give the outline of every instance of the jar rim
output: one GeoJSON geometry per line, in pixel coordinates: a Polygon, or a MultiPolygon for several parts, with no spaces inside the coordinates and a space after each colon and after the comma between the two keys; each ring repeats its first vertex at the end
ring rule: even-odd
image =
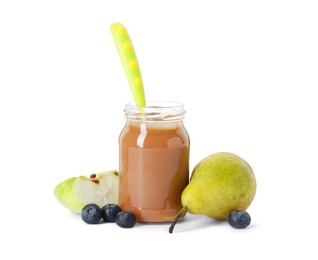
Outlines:
{"type": "Polygon", "coordinates": [[[185,111],[183,103],[171,101],[147,101],[147,106],[136,106],[135,102],[126,103],[124,113],[125,111],[125,118],[138,121],[156,121],[160,122],[175,121],[180,121],[184,119],[185,111]]]}

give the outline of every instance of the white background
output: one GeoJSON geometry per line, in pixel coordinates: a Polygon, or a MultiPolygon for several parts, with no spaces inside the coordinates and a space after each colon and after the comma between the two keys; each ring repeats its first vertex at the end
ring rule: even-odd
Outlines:
{"type": "Polygon", "coordinates": [[[0,158],[1,175],[0,200],[1,253],[7,259],[98,259],[118,256],[135,259],[275,259],[292,257],[304,259],[318,259],[316,244],[318,214],[317,207],[317,135],[318,39],[318,1],[225,1],[165,1],[128,0],[104,1],[61,0],[47,1],[4,1],[0,1],[0,158]],[[244,230],[235,230],[225,222],[217,222],[202,216],[189,216],[176,226],[174,235],[168,234],[168,224],[138,224],[132,229],[121,229],[114,224],[86,225],[80,218],[60,205],[53,195],[53,188],[65,178],[118,168],[118,136],[124,124],[123,110],[125,102],[133,100],[109,30],[110,24],[117,21],[125,24],[131,36],[139,59],[148,100],[171,100],[183,102],[187,110],[185,124],[191,139],[191,169],[203,158],[215,152],[226,151],[236,153],[249,162],[254,170],[258,185],[257,196],[248,210],[252,217],[252,225],[244,230]]]}

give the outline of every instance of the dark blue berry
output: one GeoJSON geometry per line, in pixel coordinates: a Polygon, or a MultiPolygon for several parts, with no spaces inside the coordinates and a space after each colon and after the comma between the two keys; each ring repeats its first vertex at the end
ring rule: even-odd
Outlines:
{"type": "Polygon", "coordinates": [[[121,211],[120,207],[116,204],[106,204],[102,209],[102,218],[103,218],[105,222],[116,222],[116,218],[118,213],[121,211]]]}
{"type": "Polygon", "coordinates": [[[244,211],[234,210],[236,211],[232,211],[229,215],[228,220],[229,223],[233,228],[240,229],[246,228],[250,223],[251,222],[251,218],[248,212],[244,211]]]}
{"type": "Polygon", "coordinates": [[[93,204],[89,204],[83,207],[81,216],[83,221],[89,224],[98,224],[102,217],[102,212],[101,208],[97,205],[92,203],[93,204]]]}
{"type": "Polygon", "coordinates": [[[128,211],[122,211],[117,214],[116,220],[116,224],[121,227],[124,228],[130,228],[134,226],[136,221],[135,215],[132,212],[128,211]]]}

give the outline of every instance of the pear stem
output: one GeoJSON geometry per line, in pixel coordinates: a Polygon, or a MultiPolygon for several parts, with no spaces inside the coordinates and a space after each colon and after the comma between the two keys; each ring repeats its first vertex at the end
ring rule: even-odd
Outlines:
{"type": "Polygon", "coordinates": [[[172,233],[176,224],[180,217],[186,216],[184,215],[187,213],[188,209],[186,206],[182,208],[177,215],[175,219],[172,223],[169,229],[169,233],[172,233]]]}

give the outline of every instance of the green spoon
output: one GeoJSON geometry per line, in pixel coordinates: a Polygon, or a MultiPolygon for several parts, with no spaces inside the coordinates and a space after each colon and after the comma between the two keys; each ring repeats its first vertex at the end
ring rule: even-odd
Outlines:
{"type": "Polygon", "coordinates": [[[122,24],[118,23],[113,23],[110,27],[111,32],[119,55],[127,78],[131,89],[133,94],[134,100],[137,106],[146,106],[146,104],[143,83],[139,65],[135,51],[132,42],[128,33],[126,29],[122,24]]]}

